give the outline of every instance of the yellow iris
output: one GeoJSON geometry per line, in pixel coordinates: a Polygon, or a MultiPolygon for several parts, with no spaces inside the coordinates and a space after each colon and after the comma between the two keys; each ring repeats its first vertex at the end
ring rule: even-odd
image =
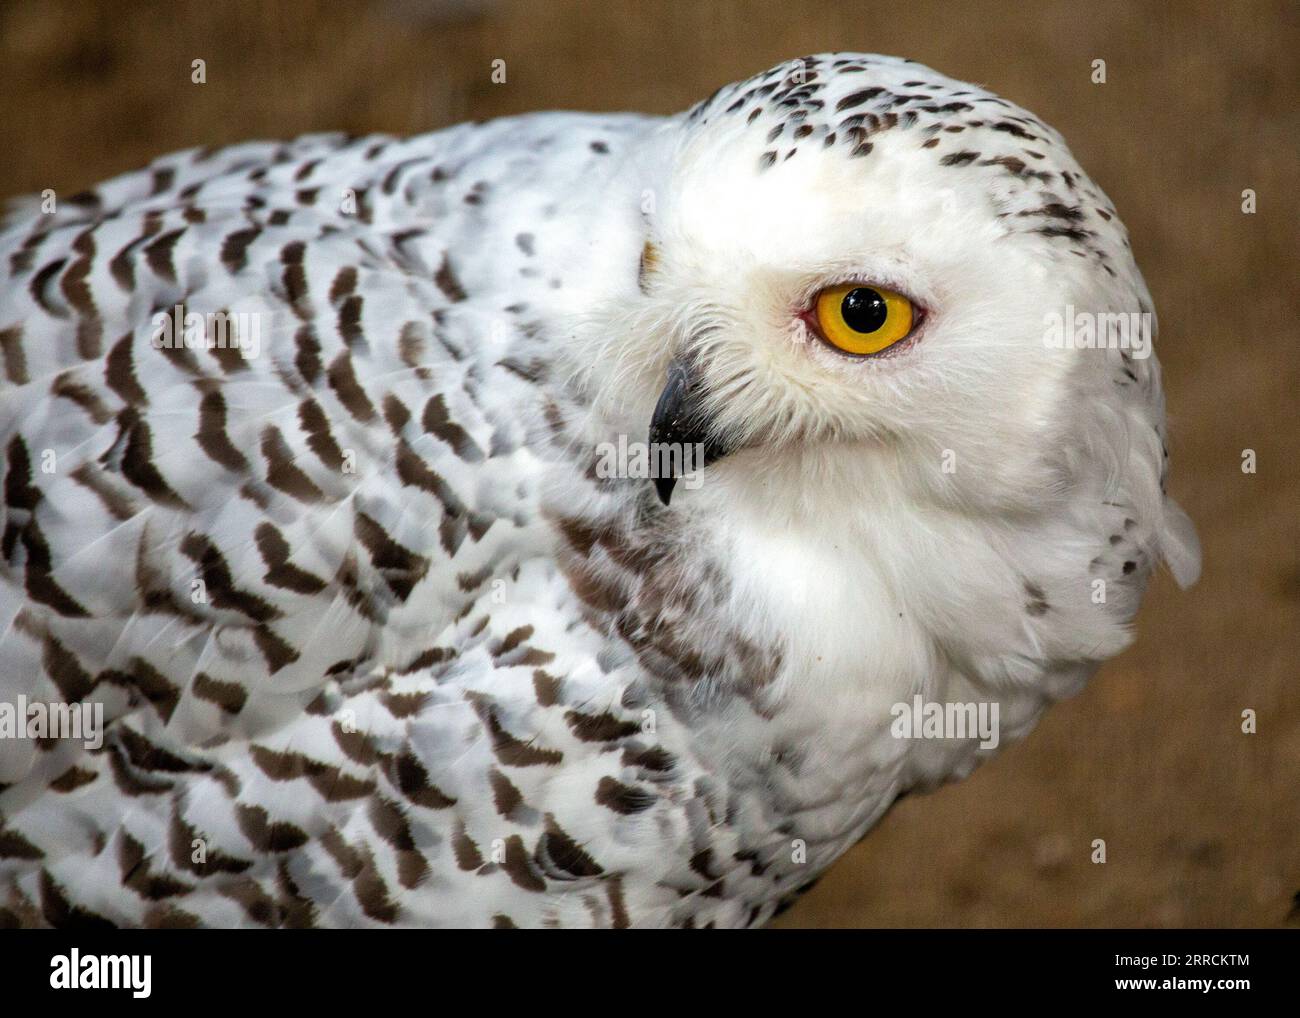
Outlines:
{"type": "Polygon", "coordinates": [[[850,354],[867,355],[878,353],[905,338],[912,330],[914,318],[913,305],[907,297],[882,287],[848,283],[824,289],[815,300],[815,316],[823,338],[836,347],[850,354]]]}

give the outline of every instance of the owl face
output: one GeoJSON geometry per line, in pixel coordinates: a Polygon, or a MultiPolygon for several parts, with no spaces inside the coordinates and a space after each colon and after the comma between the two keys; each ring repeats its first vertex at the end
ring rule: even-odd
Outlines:
{"type": "Polygon", "coordinates": [[[612,379],[648,416],[651,441],[701,441],[720,476],[785,469],[856,472],[868,460],[937,500],[1005,506],[1060,483],[1066,464],[1052,455],[1112,399],[1113,350],[1065,349],[1050,341],[1053,318],[1071,307],[1093,314],[1150,310],[1147,294],[1112,206],[1076,164],[1056,132],[995,96],[903,60],[830,56],[809,59],[792,73],[788,64],[729,88],[685,117],[685,128],[665,154],[646,214],[636,296],[610,324],[612,379]]]}

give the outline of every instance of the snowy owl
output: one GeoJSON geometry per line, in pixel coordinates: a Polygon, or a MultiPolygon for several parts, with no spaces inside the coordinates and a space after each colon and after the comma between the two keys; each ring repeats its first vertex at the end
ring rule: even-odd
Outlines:
{"type": "Polygon", "coordinates": [[[0,235],[0,387],[3,502],[0,625],[0,922],[19,925],[266,926],[745,926],[765,923],[873,826],[899,795],[963,776],[1124,647],[1147,579],[1162,560],[1184,586],[1200,569],[1194,528],[1165,491],[1167,455],[1160,373],[1149,344],[1154,311],[1115,210],[1049,126],[998,96],[899,58],[834,53],[795,60],[726,88],[677,117],[538,113],[402,139],[327,135],[184,152],[75,196],[37,198],[10,212],[0,235]],[[977,715],[997,730],[953,732],[948,723],[977,715]]]}

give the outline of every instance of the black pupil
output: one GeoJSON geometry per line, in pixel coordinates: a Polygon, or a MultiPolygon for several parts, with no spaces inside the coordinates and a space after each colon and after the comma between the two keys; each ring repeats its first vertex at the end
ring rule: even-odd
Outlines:
{"type": "Polygon", "coordinates": [[[860,333],[871,333],[876,331],[885,323],[888,313],[887,305],[884,299],[876,290],[865,287],[859,287],[850,291],[843,299],[841,309],[844,321],[853,330],[860,333]]]}

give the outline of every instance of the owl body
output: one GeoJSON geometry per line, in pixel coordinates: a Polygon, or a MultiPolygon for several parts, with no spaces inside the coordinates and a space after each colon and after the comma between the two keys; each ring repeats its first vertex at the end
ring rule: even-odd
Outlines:
{"type": "Polygon", "coordinates": [[[1122,350],[1054,350],[1040,341],[1043,306],[1150,307],[1117,219],[1052,131],[997,97],[897,59],[830,55],[772,69],[674,118],[541,113],[407,139],[326,137],[176,154],[44,212],[16,210],[0,234],[4,537],[0,576],[0,689],[6,700],[73,705],[103,722],[100,741],[38,736],[0,740],[0,916],[17,925],[751,925],[764,922],[869,829],[899,794],[963,775],[994,748],[975,737],[903,738],[893,726],[900,702],[996,704],[1004,745],[1123,646],[1147,576],[1162,555],[1183,581],[1195,575],[1195,535],[1164,492],[1163,406],[1155,360],[1122,350]],[[861,277],[905,288],[929,309],[912,349],[867,364],[814,344],[793,313],[821,283],[861,277]],[[665,500],[648,480],[600,468],[611,446],[644,440],[666,375],[678,362],[698,374],[704,439],[727,450],[665,500]]]}

